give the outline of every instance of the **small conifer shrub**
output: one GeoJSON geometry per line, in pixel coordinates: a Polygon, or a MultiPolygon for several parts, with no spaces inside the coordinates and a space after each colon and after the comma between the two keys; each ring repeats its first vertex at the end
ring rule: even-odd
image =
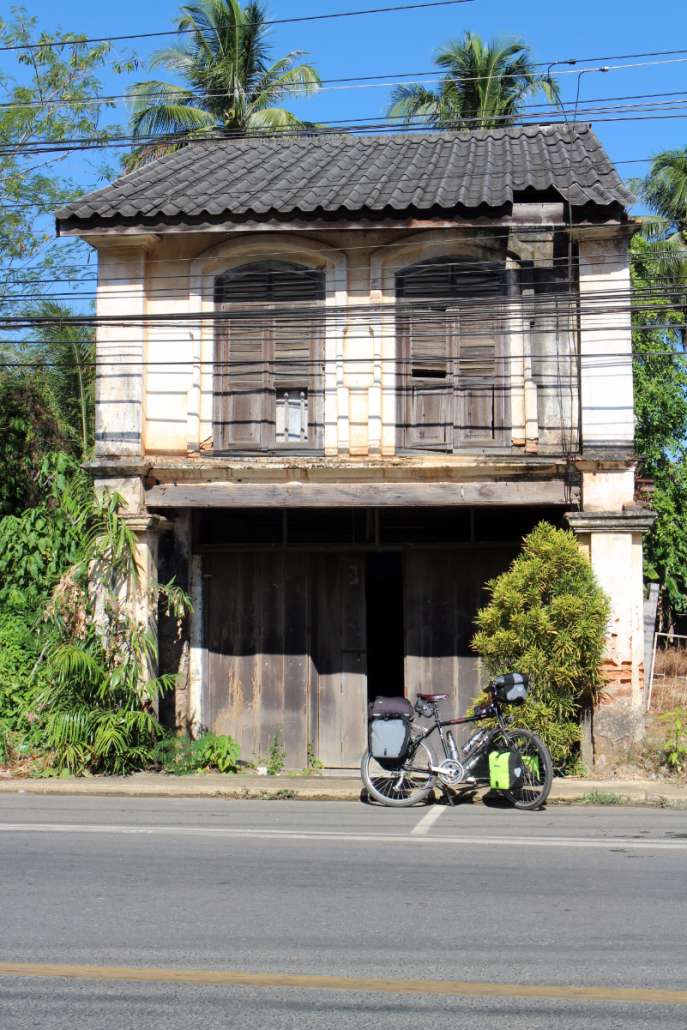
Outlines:
{"type": "Polygon", "coordinates": [[[610,611],[609,601],[596,579],[572,532],[558,529],[546,522],[540,522],[523,541],[522,551],[507,571],[487,583],[490,602],[476,614],[477,631],[472,642],[473,649],[482,657],[487,673],[491,676],[511,671],[526,673],[530,676],[530,693],[525,705],[517,711],[517,723],[537,731],[548,745],[556,768],[564,770],[573,768],[579,752],[581,711],[595,701],[601,686],[600,669],[610,611]]]}

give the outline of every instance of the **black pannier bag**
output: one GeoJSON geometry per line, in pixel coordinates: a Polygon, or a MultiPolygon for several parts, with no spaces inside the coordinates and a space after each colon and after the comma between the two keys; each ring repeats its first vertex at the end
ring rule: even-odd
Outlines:
{"type": "Polygon", "coordinates": [[[519,673],[509,673],[496,677],[492,682],[494,696],[497,700],[503,703],[516,704],[522,704],[526,699],[528,690],[529,678],[527,675],[519,673]]]}
{"type": "Polygon", "coordinates": [[[380,764],[398,768],[407,757],[410,741],[410,727],[414,713],[412,704],[403,697],[378,697],[369,707],[368,738],[369,752],[380,764]]]}

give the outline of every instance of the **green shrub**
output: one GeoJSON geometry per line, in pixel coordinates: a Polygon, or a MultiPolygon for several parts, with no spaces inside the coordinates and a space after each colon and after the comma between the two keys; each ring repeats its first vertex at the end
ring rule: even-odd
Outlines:
{"type": "Polygon", "coordinates": [[[40,642],[35,628],[31,625],[27,616],[18,612],[0,611],[0,721],[7,729],[26,734],[29,728],[27,714],[31,708],[31,701],[35,687],[36,678],[32,675],[40,654],[40,642]]]}
{"type": "MultiPolygon", "coordinates": [[[[163,692],[172,687],[174,677],[150,675],[157,662],[157,643],[150,627],[132,617],[129,602],[139,590],[135,535],[118,514],[121,501],[115,494],[98,499],[91,497],[80,559],[61,576],[44,611],[46,639],[38,669],[43,681],[33,700],[44,747],[52,752],[54,768],[60,772],[125,774],[148,766],[163,731],[155,713],[155,704],[163,692]]],[[[179,619],[191,604],[186,594],[172,583],[159,586],[156,594],[164,599],[170,614],[179,619]]]]}
{"type": "Polygon", "coordinates": [[[238,744],[230,735],[217,735],[208,733],[192,743],[200,768],[214,769],[221,773],[235,773],[238,769],[238,762],[240,755],[240,748],[238,744]]]}
{"type": "Polygon", "coordinates": [[[271,741],[266,766],[268,775],[277,775],[284,770],[286,759],[286,751],[281,744],[279,735],[275,734],[271,741]]]}
{"type": "Polygon", "coordinates": [[[669,727],[669,733],[666,741],[661,751],[661,762],[673,773],[680,774],[687,770],[687,709],[678,708],[670,712],[666,712],[660,720],[669,727]]]}
{"type": "Polygon", "coordinates": [[[516,670],[530,675],[530,695],[524,706],[517,711],[517,722],[539,733],[550,747],[555,767],[566,770],[575,762],[580,740],[579,719],[583,708],[594,701],[600,686],[599,668],[603,656],[609,612],[608,599],[596,581],[589,563],[580,551],[574,534],[541,522],[523,541],[522,552],[507,571],[487,584],[490,600],[478,613],[476,619],[478,630],[472,641],[473,649],[481,655],[489,676],[516,670]]]}
{"type": "Polygon", "coordinates": [[[204,770],[213,769],[221,773],[234,773],[238,771],[238,762],[240,755],[240,747],[233,737],[208,733],[195,740],[186,737],[166,736],[159,741],[153,750],[153,763],[162,767],[166,772],[177,775],[185,775],[204,770]]]}

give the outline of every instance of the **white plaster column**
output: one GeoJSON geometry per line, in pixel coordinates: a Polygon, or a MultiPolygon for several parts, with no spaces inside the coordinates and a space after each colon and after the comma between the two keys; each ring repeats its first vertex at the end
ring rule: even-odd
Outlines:
{"type": "Polygon", "coordinates": [[[601,767],[607,766],[642,737],[645,706],[642,537],[651,527],[655,517],[652,512],[640,509],[620,511],[586,511],[566,514],[567,521],[579,538],[581,547],[588,556],[597,580],[609,598],[611,611],[606,637],[606,646],[602,669],[604,685],[601,697],[593,715],[592,725],[594,760],[601,767]]]}
{"type": "Polygon", "coordinates": [[[97,318],[109,320],[98,323],[96,339],[96,390],[95,439],[97,455],[139,455],[143,453],[143,436],[145,373],[145,324],[141,317],[146,313],[146,252],[158,242],[154,236],[141,235],[98,238],[91,241],[99,250],[96,308],[97,318]]]}
{"type": "MultiPolygon", "coordinates": [[[[134,534],[136,539],[134,559],[136,567],[136,575],[123,580],[115,587],[119,603],[139,629],[146,630],[152,635],[157,650],[158,543],[160,534],[172,525],[166,518],[146,512],[142,477],[128,477],[95,480],[96,494],[116,494],[123,498],[119,516],[134,534]]],[[[102,579],[109,576],[110,570],[93,568],[91,572],[92,587],[96,600],[96,610],[102,611],[103,591],[102,579]]],[[[150,679],[158,675],[157,656],[142,673],[142,679],[150,679]]]]}
{"type": "Polygon", "coordinates": [[[522,301],[516,279],[518,264],[511,258],[506,258],[506,274],[509,280],[508,297],[504,320],[508,358],[504,363],[509,390],[511,419],[511,441],[514,446],[525,446],[527,437],[526,380],[525,353],[529,340],[529,334],[526,335],[522,301]]]}
{"type": "Polygon", "coordinates": [[[371,329],[365,316],[353,316],[349,317],[344,340],[344,381],[349,403],[348,413],[349,453],[356,456],[366,456],[369,451],[369,442],[370,390],[373,379],[373,352],[374,342],[371,329]]]}
{"type": "Polygon", "coordinates": [[[604,229],[593,235],[588,231],[579,231],[580,349],[581,432],[583,451],[595,448],[632,450],[634,434],[632,352],[630,306],[630,283],[627,230],[623,227],[620,231],[604,229]]]}
{"type": "Polygon", "coordinates": [[[187,725],[192,735],[197,738],[203,727],[202,715],[203,687],[205,680],[207,665],[204,632],[204,595],[203,558],[199,555],[192,555],[190,562],[189,589],[193,607],[190,619],[190,653],[189,690],[187,716],[187,725]]]}

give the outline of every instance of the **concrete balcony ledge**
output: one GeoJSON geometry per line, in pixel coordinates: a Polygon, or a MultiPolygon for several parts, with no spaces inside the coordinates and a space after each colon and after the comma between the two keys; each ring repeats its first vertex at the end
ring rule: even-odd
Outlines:
{"type": "Polygon", "coordinates": [[[571,529],[577,534],[588,533],[627,533],[644,534],[650,531],[656,519],[656,513],[648,509],[628,508],[622,511],[569,512],[565,513],[565,517],[571,529]]]}

